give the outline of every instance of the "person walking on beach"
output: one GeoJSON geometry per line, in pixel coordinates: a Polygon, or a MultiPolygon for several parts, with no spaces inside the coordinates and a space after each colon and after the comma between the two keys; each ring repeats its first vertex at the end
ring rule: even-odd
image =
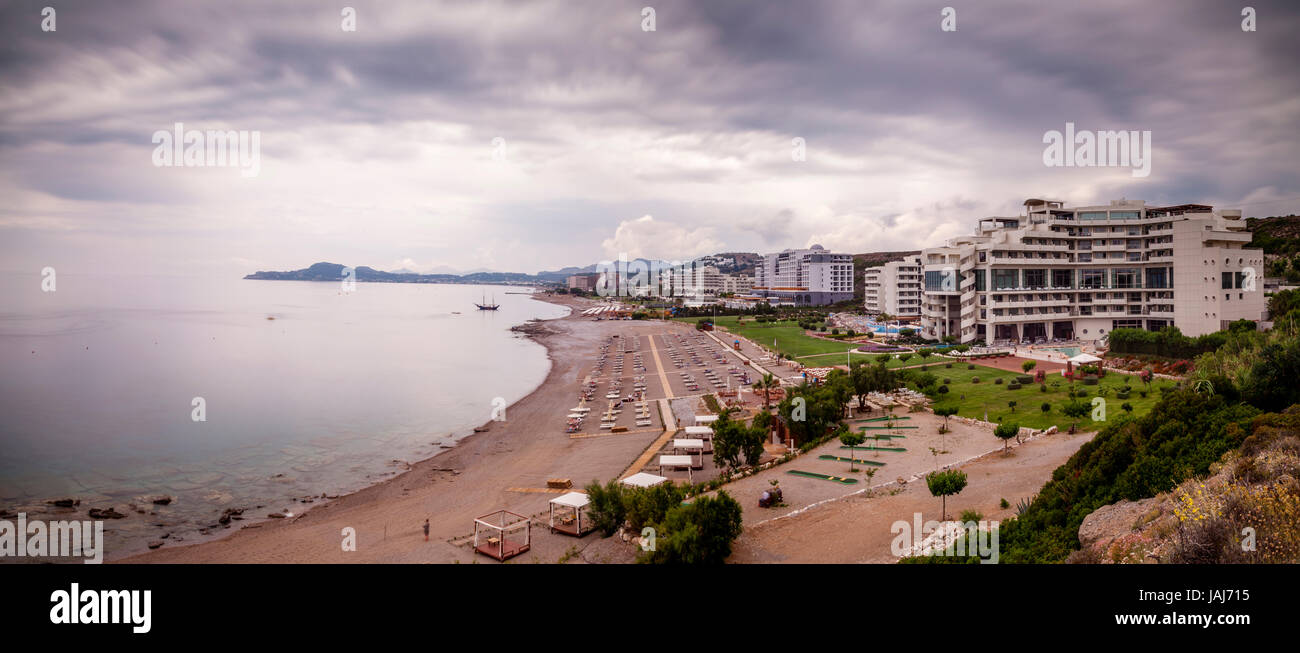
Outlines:
{"type": "Polygon", "coordinates": [[[424,539],[427,543],[429,537],[430,525],[429,521],[427,517],[423,525],[424,539]]]}

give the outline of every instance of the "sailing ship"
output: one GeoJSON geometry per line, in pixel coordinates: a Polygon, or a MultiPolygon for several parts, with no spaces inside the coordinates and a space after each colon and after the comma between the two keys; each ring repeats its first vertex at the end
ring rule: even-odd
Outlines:
{"type": "Polygon", "coordinates": [[[495,304],[495,297],[492,304],[487,303],[485,294],[484,293],[483,303],[475,303],[476,307],[480,310],[490,311],[494,311],[499,309],[499,304],[495,304]]]}

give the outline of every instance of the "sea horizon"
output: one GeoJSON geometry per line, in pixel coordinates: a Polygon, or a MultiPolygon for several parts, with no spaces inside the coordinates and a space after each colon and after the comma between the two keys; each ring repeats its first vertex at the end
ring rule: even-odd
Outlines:
{"type": "Polygon", "coordinates": [[[568,310],[518,293],[518,285],[357,283],[351,290],[336,282],[246,280],[212,275],[67,275],[61,276],[56,293],[42,293],[38,276],[16,275],[3,282],[9,300],[0,315],[0,363],[21,374],[5,375],[0,407],[8,417],[0,429],[7,446],[0,454],[0,510],[58,513],[48,502],[71,497],[81,508],[113,508],[127,517],[105,520],[110,558],[138,553],[164,533],[175,543],[212,539],[234,531],[218,523],[224,510],[244,510],[248,521],[275,512],[301,513],[318,500],[364,489],[452,446],[490,418],[496,403],[513,404],[540,385],[551,367],[545,348],[510,329],[531,320],[562,317],[568,310]],[[502,306],[498,311],[478,311],[474,305],[484,293],[502,306]]]}

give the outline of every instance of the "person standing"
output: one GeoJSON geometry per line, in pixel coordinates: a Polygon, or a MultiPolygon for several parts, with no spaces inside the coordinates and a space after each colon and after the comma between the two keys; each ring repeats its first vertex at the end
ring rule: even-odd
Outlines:
{"type": "Polygon", "coordinates": [[[427,542],[429,538],[430,527],[430,523],[427,517],[423,525],[424,539],[427,542]]]}

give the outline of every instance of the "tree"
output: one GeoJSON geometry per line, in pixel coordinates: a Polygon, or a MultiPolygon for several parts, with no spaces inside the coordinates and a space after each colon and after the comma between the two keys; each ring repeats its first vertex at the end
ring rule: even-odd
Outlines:
{"type": "Polygon", "coordinates": [[[893,355],[888,353],[885,353],[877,355],[876,359],[879,363],[884,364],[888,363],[893,357],[893,355]]]}
{"type": "Polygon", "coordinates": [[[1045,414],[1051,411],[1051,404],[1048,402],[1043,402],[1041,406],[1041,411],[1045,414]]]}
{"type": "Polygon", "coordinates": [[[618,480],[611,480],[602,486],[598,481],[594,480],[584,488],[589,499],[587,514],[595,528],[602,531],[607,536],[614,534],[623,523],[626,516],[626,511],[624,498],[625,488],[618,480]]]}
{"type": "Polygon", "coordinates": [[[1071,432],[1076,431],[1078,421],[1089,413],[1089,408],[1087,404],[1077,400],[1071,400],[1062,406],[1062,413],[1073,420],[1071,428],[1071,432]]]}
{"type": "Polygon", "coordinates": [[[732,543],[742,530],[742,507],[723,490],[715,496],[704,495],[687,504],[679,504],[673,507],[656,527],[658,534],[655,550],[643,553],[637,562],[661,564],[722,564],[730,554],[732,543]]]}
{"type": "Polygon", "coordinates": [[[765,375],[751,385],[754,389],[763,391],[764,397],[764,409],[770,407],[770,390],[780,386],[773,374],[763,374],[765,375]]]}
{"type": "Polygon", "coordinates": [[[1008,401],[1008,406],[1013,414],[1014,412],[1015,414],[1015,409],[1017,405],[1017,401],[1011,400],[1013,401],[1008,401]]]}
{"type": "Polygon", "coordinates": [[[763,452],[763,444],[766,438],[767,432],[765,428],[745,426],[745,422],[731,419],[729,410],[723,410],[713,424],[714,436],[714,464],[732,471],[740,466],[742,458],[748,465],[756,465],[763,452]]]}
{"type": "Polygon", "coordinates": [[[904,353],[900,353],[897,357],[900,361],[905,363],[914,355],[910,352],[905,352],[904,353]]]}
{"type": "Polygon", "coordinates": [[[994,435],[1004,441],[1004,454],[1008,451],[1009,440],[1016,437],[1019,431],[1019,426],[1015,423],[1002,423],[997,426],[994,431],[994,435]]]}
{"type": "Polygon", "coordinates": [[[923,362],[927,361],[929,357],[933,356],[933,350],[929,348],[922,348],[917,350],[917,355],[921,358],[923,362]]]}
{"type": "Polygon", "coordinates": [[[1026,360],[1021,365],[1023,372],[1027,373],[1036,367],[1036,362],[1032,360],[1026,360]]]}
{"type": "Polygon", "coordinates": [[[947,406],[936,406],[933,408],[933,412],[936,416],[940,416],[944,418],[944,426],[945,432],[948,428],[950,416],[957,414],[958,410],[957,406],[953,405],[947,406]]]}
{"type": "Polygon", "coordinates": [[[841,425],[838,436],[841,443],[849,448],[850,454],[850,472],[855,471],[854,462],[855,464],[855,455],[856,447],[865,441],[865,436],[860,432],[853,431],[842,425],[841,425]]]}
{"type": "Polygon", "coordinates": [[[943,499],[941,521],[946,521],[946,497],[960,493],[967,486],[967,474],[959,470],[947,470],[933,472],[926,475],[927,486],[932,495],[943,499]]]}

